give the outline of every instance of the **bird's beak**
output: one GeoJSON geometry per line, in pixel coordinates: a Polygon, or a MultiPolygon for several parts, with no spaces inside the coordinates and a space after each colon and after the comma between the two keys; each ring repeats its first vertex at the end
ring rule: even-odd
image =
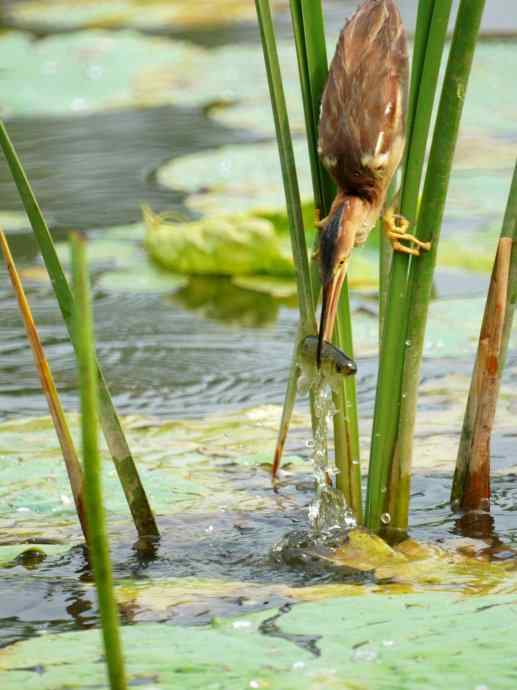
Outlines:
{"type": "Polygon", "coordinates": [[[340,294],[346,274],[348,262],[345,262],[323,286],[322,293],[322,305],[318,338],[317,361],[318,368],[321,364],[321,357],[324,341],[331,341],[335,323],[340,294]]]}

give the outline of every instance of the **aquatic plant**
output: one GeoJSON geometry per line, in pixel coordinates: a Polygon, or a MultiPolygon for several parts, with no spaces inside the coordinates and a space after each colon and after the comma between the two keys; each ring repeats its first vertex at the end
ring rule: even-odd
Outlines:
{"type": "Polygon", "coordinates": [[[109,551],[106,517],[103,500],[101,459],[99,449],[98,417],[99,411],[98,377],[95,350],[95,342],[89,278],[86,259],[85,240],[75,232],[71,237],[71,252],[74,301],[72,317],[78,364],[80,388],[82,449],[84,471],[86,507],[88,519],[88,551],[93,567],[101,620],[106,660],[111,690],[126,690],[127,684],[119,628],[118,610],[113,590],[113,579],[109,551]]]}
{"type": "MultiPolygon", "coordinates": [[[[401,384],[395,404],[399,401],[400,411],[396,436],[393,445],[388,446],[387,455],[391,462],[387,503],[391,529],[402,531],[407,530],[409,506],[412,454],[420,370],[439,239],[450,176],[468,82],[486,0],[462,0],[459,7],[448,59],[429,157],[418,217],[416,234],[420,240],[431,243],[431,249],[416,260],[410,262],[407,286],[409,296],[406,334],[399,345],[404,344],[404,365],[401,384]]],[[[382,512],[379,499],[370,513],[367,525],[376,530],[379,526],[382,512]]]]}
{"type": "MultiPolygon", "coordinates": [[[[320,104],[328,73],[326,46],[322,7],[321,2],[302,0],[290,0],[290,8],[294,31],[307,134],[307,140],[311,169],[316,216],[322,218],[328,215],[335,193],[335,185],[318,156],[318,132],[320,104]]],[[[336,486],[344,495],[357,520],[361,523],[362,517],[359,430],[355,376],[345,378],[334,386],[333,395],[335,410],[333,417],[335,463],[337,471],[336,486]]],[[[336,319],[335,343],[353,358],[352,324],[349,296],[349,281],[347,277],[343,286],[336,319]]],[[[321,287],[318,264],[313,253],[311,276],[318,295],[321,287]]]]}
{"type": "MultiPolygon", "coordinates": [[[[328,213],[333,195],[333,186],[318,157],[317,150],[317,137],[319,104],[327,73],[327,63],[321,3],[302,3],[297,1],[291,3],[299,69],[303,98],[314,192],[316,215],[320,217],[328,213]]],[[[358,520],[362,514],[359,456],[359,441],[354,379],[350,377],[338,385],[333,395],[336,412],[333,417],[334,427],[335,464],[338,471],[336,480],[358,520]]],[[[267,1],[257,0],[256,4],[261,33],[281,159],[293,160],[292,167],[282,163],[288,211],[293,198],[290,188],[294,185],[298,189],[296,170],[292,153],[292,147],[270,7],[267,1]],[[286,178],[285,172],[289,173],[292,179],[286,178]]],[[[303,236],[304,257],[300,265],[293,250],[297,274],[303,274],[311,289],[310,318],[310,329],[306,329],[308,321],[306,304],[301,305],[301,325],[297,336],[284,403],[274,463],[274,472],[278,467],[295,401],[297,380],[300,373],[298,364],[299,346],[303,338],[316,332],[314,305],[320,290],[318,267],[313,260],[309,276],[303,221],[301,211],[297,214],[300,220],[295,232],[303,236]]],[[[347,289],[345,287],[340,304],[336,334],[336,343],[352,354],[351,323],[347,289]]],[[[312,400],[313,429],[317,426],[314,419],[316,411],[312,400]]],[[[298,192],[295,204],[300,205],[298,192]]],[[[293,234],[292,221],[290,225],[293,234]]]]}
{"type": "MultiPolygon", "coordinates": [[[[100,401],[100,418],[104,434],[109,448],[137,530],[140,535],[158,535],[159,531],[137,469],[112,400],[109,390],[100,366],[97,361],[100,401]]],[[[56,252],[54,244],[46,222],[14,146],[11,141],[4,124],[0,120],[0,145],[2,149],[37,241],[55,293],[57,301],[72,343],[75,346],[72,328],[73,296],[56,252]]]]}
{"type": "MultiPolygon", "coordinates": [[[[427,167],[425,158],[452,5],[451,1],[419,0],[407,118],[407,142],[402,169],[400,191],[392,196],[394,206],[409,222],[417,239],[431,248],[419,257],[389,252],[381,240],[380,313],[380,362],[370,456],[365,524],[374,531],[403,533],[407,530],[413,439],[421,359],[443,213],[465,96],[484,7],[484,0],[462,1],[458,10],[427,167]],[[425,172],[422,198],[419,202],[425,172]]],[[[327,70],[321,2],[290,0],[304,109],[316,211],[324,215],[333,196],[332,183],[320,163],[317,153],[319,106],[327,70]]],[[[361,516],[359,465],[350,473],[351,461],[359,458],[354,380],[347,379],[344,390],[335,397],[339,412],[335,417],[334,433],[336,463],[339,469],[336,483],[354,509],[356,516],[361,516]]],[[[295,396],[297,371],[297,349],[291,366],[275,459],[276,467],[284,445],[295,396]]],[[[341,305],[336,344],[352,354],[350,315],[346,290],[341,305]]],[[[507,257],[508,317],[511,321],[516,296],[513,252],[511,268],[507,257]]],[[[313,300],[316,304],[319,293],[319,277],[313,261],[311,273],[313,300]]],[[[256,0],[261,27],[270,5],[265,1],[256,0]]],[[[505,321],[504,334],[500,332],[500,358],[504,361],[504,342],[508,340],[509,326],[505,321]]],[[[273,26],[269,15],[268,43],[274,45],[273,26]]],[[[277,90],[282,87],[279,69],[275,77],[277,90]]],[[[514,231],[510,221],[504,221],[508,235],[514,231]]],[[[278,108],[272,89],[273,111],[278,108]]]]}
{"type": "MultiPolygon", "coordinates": [[[[424,256],[415,258],[400,252],[394,252],[391,263],[380,346],[379,367],[372,434],[366,505],[366,520],[369,527],[378,531],[381,524],[381,515],[392,515],[396,506],[388,507],[391,502],[389,494],[393,492],[395,503],[402,502],[403,498],[398,496],[398,487],[388,488],[388,482],[394,456],[401,396],[401,391],[408,312],[411,296],[408,283],[408,270],[411,263],[422,261],[424,256]]],[[[407,141],[399,203],[401,213],[414,227],[417,221],[417,209],[427,143],[438,78],[452,1],[439,2],[420,1],[415,34],[406,130],[407,141]]]]}
{"type": "Polygon", "coordinates": [[[450,503],[455,509],[470,510],[487,510],[490,505],[490,443],[502,373],[504,367],[517,299],[517,167],[516,163],[489,287],[481,329],[477,353],[472,375],[458,452],[450,503]]]}

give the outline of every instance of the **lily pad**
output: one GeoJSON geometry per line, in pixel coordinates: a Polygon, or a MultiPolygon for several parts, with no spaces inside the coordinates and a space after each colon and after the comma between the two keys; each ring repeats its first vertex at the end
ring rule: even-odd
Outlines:
{"type": "MultiPolygon", "coordinates": [[[[255,19],[255,11],[246,0],[221,0],[216,6],[208,0],[197,0],[194,6],[189,0],[177,0],[168,3],[158,0],[109,0],[100,4],[95,0],[83,0],[72,2],[64,2],[60,0],[47,0],[42,2],[20,2],[9,8],[8,17],[18,27],[44,27],[48,30],[76,30],[80,28],[113,28],[136,27],[151,30],[161,30],[165,27],[176,29],[203,26],[223,25],[237,21],[255,19]]],[[[275,6],[286,5],[280,0],[275,0],[275,6]]]]}
{"type": "MultiPolygon", "coordinates": [[[[189,628],[160,625],[140,625],[123,628],[123,639],[130,683],[149,688],[175,688],[180,677],[182,689],[207,687],[241,690],[245,687],[279,690],[314,690],[321,687],[347,690],[384,687],[395,690],[420,690],[447,685],[463,690],[490,685],[495,690],[513,689],[517,681],[517,668],[513,663],[515,605],[514,596],[501,596],[461,598],[445,593],[425,595],[346,598],[299,605],[286,612],[253,614],[199,628],[189,628]],[[152,655],[148,650],[152,639],[152,655]]],[[[0,652],[4,690],[17,690],[21,685],[29,685],[36,679],[41,690],[65,690],[72,675],[75,688],[107,687],[99,631],[49,635],[13,645],[0,652]]]]}
{"type": "Polygon", "coordinates": [[[147,210],[145,217],[147,228],[146,246],[152,258],[162,266],[178,273],[209,275],[229,275],[267,273],[274,275],[288,275],[293,273],[292,263],[288,253],[288,247],[275,232],[273,225],[269,221],[248,215],[221,216],[183,223],[162,222],[160,217],[147,210]]]}
{"type": "MultiPolygon", "coordinates": [[[[238,145],[222,147],[210,152],[205,152],[182,157],[163,166],[157,173],[157,181],[164,186],[183,190],[190,193],[187,203],[187,207],[208,215],[224,212],[275,212],[284,207],[285,202],[277,144],[272,142],[252,145],[238,145]]],[[[312,188],[306,140],[296,140],[294,146],[301,196],[306,202],[312,199],[312,188]]]]}
{"type": "Polygon", "coordinates": [[[0,112],[3,117],[15,115],[58,114],[74,115],[101,110],[141,105],[148,105],[165,102],[159,91],[144,93],[149,71],[161,68],[177,75],[190,73],[205,62],[205,51],[185,43],[141,36],[132,32],[111,33],[103,31],[88,31],[46,38],[35,43],[25,34],[11,33],[0,35],[0,53],[2,66],[0,112]],[[121,55],[131,56],[130,59],[120,59],[121,55]]]}
{"type": "MultiPolygon", "coordinates": [[[[176,275],[168,271],[164,271],[151,262],[137,240],[143,239],[143,226],[139,224],[132,226],[122,226],[113,228],[102,234],[94,233],[94,239],[88,243],[88,259],[90,268],[96,273],[95,285],[108,292],[153,293],[171,293],[186,285],[188,281],[184,276],[176,275]]],[[[64,266],[68,266],[70,262],[70,249],[68,243],[57,243],[56,248],[61,262],[64,266]]]]}

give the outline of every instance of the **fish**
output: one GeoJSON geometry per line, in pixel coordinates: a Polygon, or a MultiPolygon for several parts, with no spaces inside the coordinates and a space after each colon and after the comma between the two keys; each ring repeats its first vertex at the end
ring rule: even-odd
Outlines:
{"type": "MultiPolygon", "coordinates": [[[[324,341],[321,352],[321,368],[324,377],[332,379],[336,377],[345,377],[357,374],[357,366],[354,360],[347,355],[341,350],[327,341],[324,341]]],[[[318,350],[318,337],[313,335],[304,337],[300,347],[300,354],[303,362],[309,364],[315,364],[318,350]]]]}

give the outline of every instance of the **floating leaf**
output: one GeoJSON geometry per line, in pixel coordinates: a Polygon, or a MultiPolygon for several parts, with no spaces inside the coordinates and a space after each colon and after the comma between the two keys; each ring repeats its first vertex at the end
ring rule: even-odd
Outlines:
{"type": "MultiPolygon", "coordinates": [[[[47,0],[35,2],[20,2],[9,8],[9,19],[18,26],[30,28],[35,26],[49,29],[76,30],[80,28],[125,27],[137,27],[149,30],[163,30],[164,26],[173,29],[205,26],[224,25],[233,22],[254,19],[254,8],[245,0],[219,0],[217,6],[209,0],[197,0],[194,5],[188,0],[176,0],[172,3],[158,0],[110,0],[100,3],[96,0],[82,0],[78,2],[64,2],[60,0],[47,0]]],[[[280,0],[275,0],[276,7],[285,4],[280,0]]]]}
{"type": "Polygon", "coordinates": [[[231,275],[265,273],[281,275],[290,275],[294,272],[286,241],[282,243],[270,221],[247,215],[221,216],[186,222],[177,222],[165,221],[148,210],[145,214],[147,229],[146,246],[153,259],[163,266],[177,273],[215,275],[231,275]]]}
{"type": "MultiPolygon", "coordinates": [[[[513,690],[517,681],[517,670],[513,664],[515,603],[513,596],[499,596],[460,598],[446,592],[415,595],[340,598],[295,606],[288,611],[248,614],[202,627],[143,624],[122,628],[130,684],[146,687],[175,688],[180,677],[184,690],[207,687],[241,690],[246,687],[274,690],[312,690],[323,687],[333,690],[386,687],[401,690],[422,690],[447,686],[463,690],[485,686],[500,690],[513,690]],[[148,650],[152,639],[152,655],[148,650]]],[[[16,690],[37,681],[38,690],[65,690],[73,676],[75,688],[106,687],[99,632],[92,630],[58,635],[47,635],[12,645],[0,651],[3,690],[16,690]]]]}
{"type": "MultiPolygon", "coordinates": [[[[278,155],[278,149],[275,142],[251,145],[235,145],[222,147],[213,151],[193,154],[176,159],[159,169],[157,175],[158,182],[164,186],[183,190],[190,193],[187,204],[190,208],[208,215],[224,212],[276,212],[284,207],[285,201],[278,155]]],[[[305,141],[294,141],[294,151],[296,159],[302,199],[307,201],[312,199],[312,191],[309,165],[305,141]]]]}

